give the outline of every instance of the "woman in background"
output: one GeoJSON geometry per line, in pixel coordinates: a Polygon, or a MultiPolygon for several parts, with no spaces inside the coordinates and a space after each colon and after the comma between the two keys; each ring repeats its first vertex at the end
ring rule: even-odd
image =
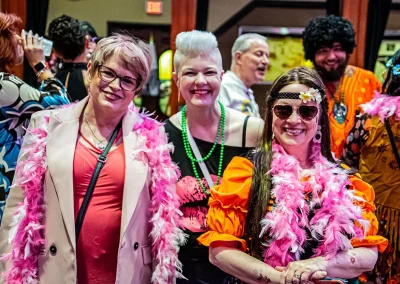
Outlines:
{"type": "Polygon", "coordinates": [[[176,83],[180,94],[185,99],[186,105],[181,111],[167,120],[165,126],[169,139],[174,144],[175,149],[172,155],[172,160],[177,163],[181,171],[181,178],[177,184],[177,193],[180,198],[185,232],[190,236],[187,242],[180,250],[179,258],[183,265],[183,274],[188,280],[179,279],[177,283],[222,283],[226,276],[224,272],[210,263],[208,257],[208,248],[198,244],[197,239],[200,235],[208,230],[206,222],[208,210],[209,190],[215,184],[221,183],[223,171],[234,156],[243,156],[256,145],[263,123],[260,118],[251,118],[237,111],[225,107],[217,101],[223,73],[221,56],[215,36],[210,32],[192,31],[180,33],[176,39],[176,52],[174,56],[174,70],[173,77],[176,83]]]}
{"type": "Polygon", "coordinates": [[[69,104],[69,100],[65,88],[53,75],[48,69],[45,63],[45,57],[43,53],[43,43],[37,35],[33,35],[31,31],[26,34],[24,30],[20,36],[18,26],[21,22],[21,19],[15,15],[11,14],[0,13],[0,105],[1,109],[0,116],[0,214],[0,225],[5,204],[10,190],[10,186],[13,179],[18,156],[21,146],[26,127],[28,126],[31,115],[35,112],[61,105],[69,104]],[[41,83],[40,89],[34,89],[12,73],[14,67],[23,63],[24,57],[24,53],[30,65],[36,73],[38,79],[41,83]]]}

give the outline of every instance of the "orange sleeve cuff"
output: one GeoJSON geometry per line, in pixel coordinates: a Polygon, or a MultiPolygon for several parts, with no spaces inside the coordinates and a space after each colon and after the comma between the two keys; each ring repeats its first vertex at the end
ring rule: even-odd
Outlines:
{"type": "Polygon", "coordinates": [[[364,219],[369,221],[369,227],[366,233],[366,237],[361,240],[356,238],[352,239],[351,243],[353,247],[370,246],[377,246],[379,252],[383,252],[388,245],[388,240],[381,236],[377,235],[379,225],[378,221],[374,212],[376,208],[374,204],[375,194],[372,186],[365,182],[360,179],[359,174],[349,177],[352,184],[352,189],[355,190],[355,195],[364,199],[364,201],[356,205],[360,205],[363,211],[362,215],[364,219]]]}

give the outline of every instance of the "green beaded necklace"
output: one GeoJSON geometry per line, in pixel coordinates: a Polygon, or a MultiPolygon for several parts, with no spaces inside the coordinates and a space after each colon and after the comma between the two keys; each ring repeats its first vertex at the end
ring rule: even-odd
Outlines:
{"type": "Polygon", "coordinates": [[[205,194],[209,194],[209,193],[204,186],[200,178],[196,167],[196,163],[203,162],[209,159],[214,151],[218,142],[221,136],[221,142],[220,155],[218,167],[217,180],[216,185],[218,185],[221,177],[222,171],[222,167],[224,150],[225,128],[225,118],[226,118],[224,105],[218,101],[221,111],[221,116],[216,137],[213,145],[209,152],[205,157],[200,159],[196,159],[193,154],[188,137],[187,131],[186,110],[186,106],[183,107],[181,112],[182,132],[183,142],[186,154],[189,159],[190,159],[195,176],[200,186],[205,194]]]}

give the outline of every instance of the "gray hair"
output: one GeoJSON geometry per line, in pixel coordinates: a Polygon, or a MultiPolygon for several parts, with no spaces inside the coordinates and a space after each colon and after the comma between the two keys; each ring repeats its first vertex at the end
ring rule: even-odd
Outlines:
{"type": "Polygon", "coordinates": [[[137,75],[139,85],[135,91],[138,92],[142,89],[150,74],[151,58],[150,50],[148,44],[137,38],[127,34],[112,33],[113,35],[100,40],[95,49],[91,57],[92,66],[90,70],[90,76],[93,76],[97,71],[99,65],[103,64],[113,57],[125,68],[133,72],[137,75]]]}
{"type": "Polygon", "coordinates": [[[218,43],[216,38],[211,32],[207,32],[203,31],[194,30],[189,32],[182,32],[177,35],[176,40],[176,51],[174,57],[174,68],[175,72],[179,72],[180,65],[184,57],[195,57],[199,55],[210,54],[216,61],[216,62],[221,71],[222,69],[222,57],[220,52],[218,48],[218,43]]]}
{"type": "Polygon", "coordinates": [[[244,52],[248,51],[250,48],[252,43],[259,40],[265,42],[267,41],[267,38],[259,34],[255,33],[247,33],[241,35],[236,39],[234,43],[231,51],[232,61],[232,66],[235,62],[235,55],[237,51],[244,52]]]}

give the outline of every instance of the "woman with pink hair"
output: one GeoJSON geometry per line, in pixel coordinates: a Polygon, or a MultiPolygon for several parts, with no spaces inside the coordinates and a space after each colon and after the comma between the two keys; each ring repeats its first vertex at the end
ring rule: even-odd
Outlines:
{"type": "Polygon", "coordinates": [[[21,152],[16,171],[15,185],[8,200],[0,233],[0,254],[4,260],[0,264],[0,271],[5,272],[5,283],[100,283],[104,284],[121,283],[173,283],[176,277],[180,276],[181,266],[177,256],[177,249],[184,236],[179,228],[179,207],[175,192],[175,183],[180,173],[170,159],[171,145],[167,144],[167,138],[161,124],[139,113],[132,105],[133,98],[139,93],[149,76],[151,58],[148,46],[142,41],[127,35],[117,34],[100,40],[88,65],[89,86],[88,97],[66,108],[36,113],[32,119],[21,152]]]}

